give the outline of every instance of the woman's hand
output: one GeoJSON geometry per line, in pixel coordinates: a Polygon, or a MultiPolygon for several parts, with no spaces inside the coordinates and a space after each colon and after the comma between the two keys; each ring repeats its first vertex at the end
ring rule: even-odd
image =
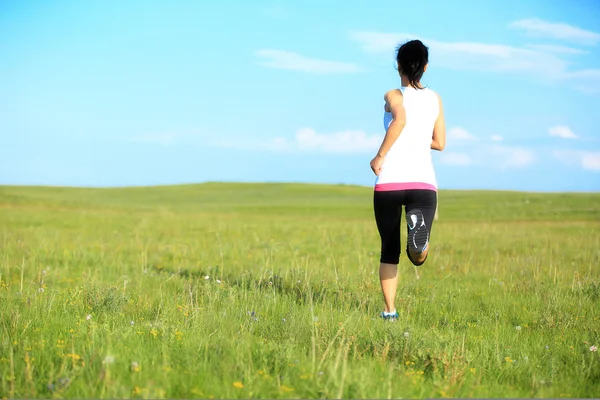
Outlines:
{"type": "Polygon", "coordinates": [[[373,159],[370,164],[371,168],[375,174],[375,175],[379,176],[383,164],[384,158],[384,157],[378,154],[373,158],[373,159]]]}

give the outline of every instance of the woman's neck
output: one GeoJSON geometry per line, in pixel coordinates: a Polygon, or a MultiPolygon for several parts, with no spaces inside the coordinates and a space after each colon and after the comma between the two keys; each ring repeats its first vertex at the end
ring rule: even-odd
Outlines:
{"type": "Polygon", "coordinates": [[[418,86],[416,87],[410,83],[407,77],[403,76],[401,76],[401,83],[402,87],[420,88],[421,87],[420,80],[417,84],[418,86]]]}

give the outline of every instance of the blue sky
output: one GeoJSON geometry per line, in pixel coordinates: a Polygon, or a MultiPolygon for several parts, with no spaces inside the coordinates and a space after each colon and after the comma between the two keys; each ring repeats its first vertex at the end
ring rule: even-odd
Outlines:
{"type": "Polygon", "coordinates": [[[443,97],[448,133],[447,149],[433,153],[440,189],[497,189],[547,191],[600,191],[600,3],[589,1],[405,1],[383,2],[361,1],[263,1],[52,1],[2,0],[0,8],[0,184],[106,186],[172,184],[211,181],[286,181],[372,185],[375,179],[368,165],[384,135],[382,119],[383,94],[400,83],[394,67],[394,46],[410,38],[421,38],[430,49],[430,65],[423,81],[443,97]]]}

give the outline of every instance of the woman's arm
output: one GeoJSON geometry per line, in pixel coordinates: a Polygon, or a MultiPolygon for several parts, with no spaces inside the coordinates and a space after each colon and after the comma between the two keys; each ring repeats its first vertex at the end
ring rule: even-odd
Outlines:
{"type": "Polygon", "coordinates": [[[378,152],[376,156],[384,157],[398,138],[405,126],[406,122],[406,114],[403,102],[403,94],[398,90],[391,90],[385,94],[384,99],[386,102],[386,111],[391,112],[393,119],[388,128],[386,134],[378,152]]]}
{"type": "Polygon", "coordinates": [[[446,142],[446,134],[444,114],[443,108],[442,101],[440,96],[436,94],[438,98],[439,106],[439,114],[434,126],[433,134],[432,138],[431,149],[441,151],[445,148],[446,142]]]}
{"type": "Polygon", "coordinates": [[[404,106],[402,93],[398,90],[392,90],[385,93],[384,100],[386,101],[385,108],[386,112],[391,112],[393,119],[388,128],[386,134],[377,154],[371,162],[371,168],[376,175],[379,175],[384,158],[400,135],[406,123],[406,115],[404,106]]]}

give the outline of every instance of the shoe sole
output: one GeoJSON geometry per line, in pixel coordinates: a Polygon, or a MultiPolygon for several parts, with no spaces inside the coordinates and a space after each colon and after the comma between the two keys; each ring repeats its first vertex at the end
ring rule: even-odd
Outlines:
{"type": "Polygon", "coordinates": [[[406,214],[406,221],[409,228],[408,231],[408,239],[407,239],[410,250],[415,253],[420,253],[424,251],[424,249],[428,242],[428,231],[424,221],[424,217],[422,213],[419,209],[414,209],[416,210],[412,210],[406,214]],[[411,225],[412,227],[414,222],[414,226],[411,230],[411,225]],[[417,220],[413,222],[413,216],[415,220],[417,220]]]}

